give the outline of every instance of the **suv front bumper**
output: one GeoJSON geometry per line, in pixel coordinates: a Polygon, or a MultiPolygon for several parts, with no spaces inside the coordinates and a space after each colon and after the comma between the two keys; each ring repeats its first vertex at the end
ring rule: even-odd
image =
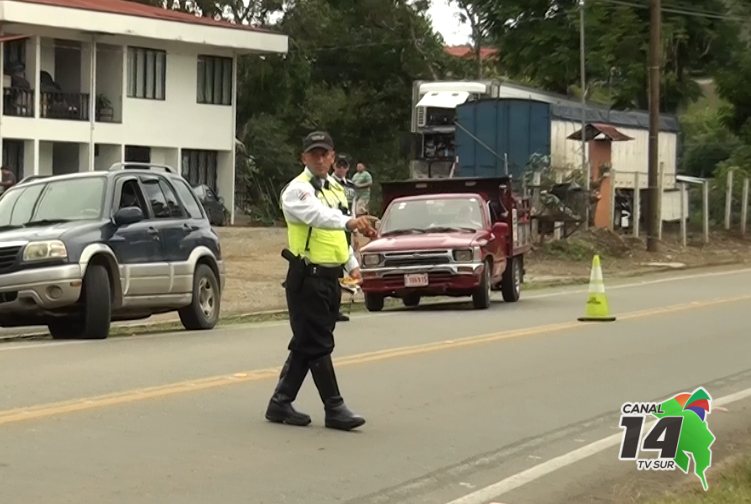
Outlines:
{"type": "Polygon", "coordinates": [[[24,312],[32,312],[42,310],[52,310],[74,304],[80,297],[82,286],[82,267],[78,264],[67,264],[64,265],[29,269],[0,275],[0,314],[24,312]]]}

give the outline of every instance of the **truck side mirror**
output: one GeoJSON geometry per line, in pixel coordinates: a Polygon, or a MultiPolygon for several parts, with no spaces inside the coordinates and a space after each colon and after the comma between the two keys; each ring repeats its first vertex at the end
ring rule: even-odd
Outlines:
{"type": "Polygon", "coordinates": [[[503,222],[495,222],[492,227],[492,232],[496,238],[503,237],[507,237],[509,227],[507,223],[503,222]]]}

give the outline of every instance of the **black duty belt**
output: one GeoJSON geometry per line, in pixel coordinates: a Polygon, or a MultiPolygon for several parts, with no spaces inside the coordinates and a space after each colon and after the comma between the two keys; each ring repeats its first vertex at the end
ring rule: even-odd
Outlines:
{"type": "Polygon", "coordinates": [[[306,272],[309,276],[326,278],[337,279],[344,277],[344,270],[342,266],[333,267],[316,265],[317,264],[306,264],[306,272]]]}

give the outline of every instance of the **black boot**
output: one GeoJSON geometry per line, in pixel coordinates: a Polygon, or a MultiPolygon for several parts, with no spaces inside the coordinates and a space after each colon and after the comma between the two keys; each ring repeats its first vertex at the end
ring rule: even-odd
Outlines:
{"type": "Polygon", "coordinates": [[[265,416],[267,420],[277,423],[281,423],[298,426],[307,426],[311,421],[310,415],[296,411],[292,405],[305,378],[308,370],[308,366],[306,358],[291,351],[281,371],[278,384],[269,402],[265,416]]]}
{"type": "Polygon", "coordinates": [[[330,354],[310,362],[310,370],[319,393],[324,404],[325,412],[325,423],[326,427],[348,431],[365,424],[365,419],[349,410],[344,403],[343,399],[340,394],[330,354]]]}
{"type": "Polygon", "coordinates": [[[346,322],[350,320],[349,316],[346,315],[340,312],[339,312],[337,316],[337,321],[346,322]]]}

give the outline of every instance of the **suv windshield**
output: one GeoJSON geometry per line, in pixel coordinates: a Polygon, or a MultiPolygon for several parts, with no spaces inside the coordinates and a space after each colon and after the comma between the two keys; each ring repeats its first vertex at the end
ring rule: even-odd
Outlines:
{"type": "Polygon", "coordinates": [[[480,199],[473,197],[467,198],[440,198],[397,202],[392,204],[382,224],[381,235],[405,233],[460,231],[470,231],[480,229],[484,226],[480,199]]]}
{"type": "Polygon", "coordinates": [[[31,223],[59,222],[63,221],[99,219],[102,215],[106,179],[102,177],[86,177],[74,179],[54,180],[44,183],[16,186],[4,193],[0,200],[0,227],[21,226],[31,223]]]}

